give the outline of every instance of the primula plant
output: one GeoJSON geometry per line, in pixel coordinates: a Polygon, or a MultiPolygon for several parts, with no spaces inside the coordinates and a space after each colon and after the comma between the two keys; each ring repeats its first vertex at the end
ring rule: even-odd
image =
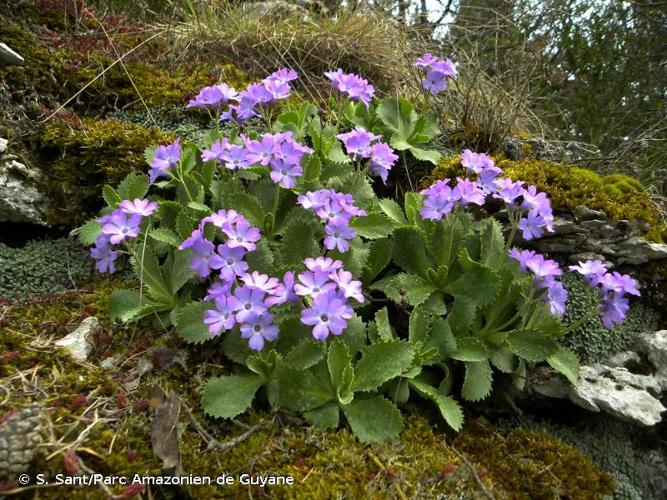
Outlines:
{"type": "MultiPolygon", "coordinates": [[[[517,234],[527,241],[553,230],[553,214],[546,194],[505,178],[489,156],[465,150],[460,160],[468,175],[452,185],[442,180],[420,193],[407,193],[403,205],[376,196],[373,184],[385,183],[400,159],[394,150],[407,151],[419,158],[437,161],[438,153],[427,148],[437,129],[433,117],[400,98],[375,99],[373,86],[359,76],[339,71],[326,73],[334,87],[329,109],[319,110],[315,105],[284,106],[297,73],[283,69],[239,92],[224,84],[206,88],[188,104],[209,114],[214,122],[206,145],[175,143],[147,150],[148,173],[132,173],[116,188],[104,187],[105,209],[81,229],[81,239],[95,245],[91,251],[100,272],[115,272],[118,259],[129,259],[139,283],[138,289],[116,291],[111,298],[111,316],[126,322],[150,318],[172,327],[189,343],[214,342],[234,365],[230,372],[205,383],[202,406],[210,416],[231,418],[246,410],[258,397],[274,408],[293,409],[318,428],[336,428],[343,415],[359,440],[370,442],[395,437],[403,428],[398,407],[414,396],[432,401],[452,428],[460,429],[464,416],[457,400],[478,401],[490,395],[493,377],[504,373],[521,386],[528,367],[546,361],[576,384],[578,369],[576,357],[555,342],[566,331],[557,318],[563,313],[568,294],[557,279],[562,272],[557,263],[533,252],[512,247],[517,234]],[[484,210],[489,205],[503,205],[507,230],[484,210]],[[246,119],[261,118],[267,131],[261,134],[247,130],[246,119]],[[232,133],[223,136],[217,123],[230,120],[232,133]]],[[[599,311],[608,325],[622,321],[627,305],[626,293],[639,294],[631,277],[607,273],[602,263],[591,261],[574,266],[603,295],[599,311]]],[[[415,63],[426,71],[425,88],[431,95],[441,91],[456,74],[453,64],[426,55],[415,63]]]]}

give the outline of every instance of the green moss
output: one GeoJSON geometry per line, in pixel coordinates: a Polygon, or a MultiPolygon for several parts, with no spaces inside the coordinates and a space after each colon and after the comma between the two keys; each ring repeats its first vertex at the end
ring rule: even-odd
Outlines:
{"type": "MultiPolygon", "coordinates": [[[[659,322],[659,316],[657,312],[642,303],[634,303],[631,306],[624,323],[608,329],[603,326],[600,318],[596,315],[571,332],[562,340],[563,344],[575,351],[582,362],[587,363],[604,362],[610,355],[631,348],[634,343],[636,336],[647,331],[652,331],[657,329],[659,322]]],[[[566,325],[574,323],[586,316],[599,301],[598,293],[594,291],[579,277],[573,274],[565,274],[562,281],[569,293],[566,311],[563,320],[566,325]]]]}
{"type": "MultiPolygon", "coordinates": [[[[539,190],[547,193],[554,208],[574,212],[577,207],[583,205],[596,210],[601,210],[614,219],[619,220],[638,220],[648,224],[649,230],[645,235],[648,240],[661,242],[666,229],[662,224],[659,209],[637,181],[627,176],[616,174],[603,177],[590,170],[568,166],[543,160],[528,159],[520,161],[500,160],[496,164],[504,170],[504,175],[514,180],[520,180],[536,186],[539,190]]],[[[443,159],[426,180],[428,184],[440,179],[460,175],[464,172],[460,165],[459,156],[451,156],[443,159]]]]}
{"type": "Polygon", "coordinates": [[[520,429],[514,429],[508,432],[502,432],[481,420],[470,422],[454,441],[454,445],[467,454],[476,462],[486,468],[496,484],[510,494],[511,498],[517,499],[542,498],[599,498],[613,493],[614,481],[610,475],[601,471],[591,460],[580,453],[577,449],[546,433],[520,429]]]}
{"type": "Polygon", "coordinates": [[[30,295],[41,295],[79,287],[91,278],[92,263],[87,249],[73,239],[62,238],[54,240],[31,241],[21,248],[12,248],[0,243],[0,297],[9,298],[19,297],[24,298],[30,295]]]}
{"type": "Polygon", "coordinates": [[[588,456],[603,470],[613,475],[616,480],[616,486],[613,496],[615,500],[637,500],[653,498],[661,498],[657,487],[659,483],[664,483],[662,473],[653,462],[652,453],[663,453],[657,448],[659,440],[657,437],[649,438],[652,442],[647,442],[642,430],[603,414],[584,413],[580,415],[573,416],[571,425],[546,421],[539,422],[528,416],[516,417],[508,424],[512,427],[518,426],[540,432],[545,432],[558,437],[588,456]]]}
{"type": "Polygon", "coordinates": [[[130,171],[144,171],[149,167],[145,164],[144,153],[145,149],[152,145],[171,142],[174,137],[154,129],[148,129],[132,124],[123,123],[116,120],[85,120],[79,125],[66,123],[59,121],[47,123],[40,137],[40,148],[41,163],[47,182],[45,189],[51,204],[49,208],[49,221],[56,225],[76,226],[96,212],[100,207],[101,193],[102,186],[107,183],[114,185],[121,181],[130,171]]]}

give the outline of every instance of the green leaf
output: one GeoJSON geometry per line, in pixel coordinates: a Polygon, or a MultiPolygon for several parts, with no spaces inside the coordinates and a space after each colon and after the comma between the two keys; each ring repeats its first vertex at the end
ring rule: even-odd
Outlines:
{"type": "Polygon", "coordinates": [[[186,205],[190,208],[196,211],[206,213],[206,214],[210,214],[212,209],[203,203],[200,203],[195,201],[191,201],[186,205]]]}
{"type": "Polygon", "coordinates": [[[441,393],[435,387],[413,378],[409,383],[419,394],[435,403],[438,407],[447,424],[456,431],[461,430],[464,418],[463,412],[459,404],[452,398],[441,393]]]}
{"type": "Polygon", "coordinates": [[[252,195],[242,191],[238,191],[231,195],[230,204],[231,206],[246,217],[250,224],[261,228],[265,215],[265,213],[258,199],[252,195]]]}
{"type": "Polygon", "coordinates": [[[379,199],[379,204],[384,213],[391,219],[395,222],[400,225],[406,225],[408,222],[401,208],[395,200],[389,198],[379,199]]]}
{"type": "Polygon", "coordinates": [[[165,227],[160,227],[150,231],[149,236],[153,239],[167,244],[173,247],[178,247],[182,243],[183,239],[177,234],[172,230],[165,227]]]}
{"type": "Polygon", "coordinates": [[[437,290],[431,283],[413,274],[399,273],[391,279],[387,281],[384,287],[384,291],[386,295],[397,303],[401,304],[406,300],[411,306],[418,306],[424,303],[432,293],[437,290]]]}
{"type": "Polygon", "coordinates": [[[361,276],[362,283],[366,284],[370,284],[376,276],[382,272],[390,263],[393,253],[393,240],[389,239],[380,239],[373,241],[370,245],[370,249],[366,263],[361,276]]]}
{"type": "Polygon", "coordinates": [[[198,301],[191,302],[178,310],[175,314],[175,326],[180,336],[189,343],[199,344],[214,338],[214,335],[210,333],[207,326],[204,322],[205,311],[214,307],[211,302],[198,301]]]}
{"type": "Polygon", "coordinates": [[[416,226],[421,219],[420,213],[423,206],[423,197],[421,194],[413,192],[408,192],[405,196],[404,203],[406,216],[409,223],[416,226]]]}
{"type": "Polygon", "coordinates": [[[369,247],[359,237],[355,237],[350,243],[350,247],[347,252],[342,253],[337,250],[331,251],[329,255],[333,258],[341,260],[344,264],[344,268],[355,276],[360,276],[362,273],[366,265],[370,251],[369,247]]]}
{"type": "Polygon", "coordinates": [[[408,338],[411,343],[420,342],[425,342],[429,337],[429,332],[434,318],[421,307],[415,307],[410,315],[409,320],[408,338]]]}
{"type": "Polygon", "coordinates": [[[354,396],[351,389],[354,379],[354,371],[351,364],[351,357],[347,345],[338,338],[330,343],[327,359],[327,362],[331,383],[336,392],[338,401],[342,404],[346,404],[350,402],[354,396]]]}
{"type": "Polygon", "coordinates": [[[274,262],[274,255],[267,239],[262,237],[256,244],[255,250],[249,252],[245,255],[244,259],[249,265],[252,270],[255,271],[266,274],[271,274],[275,271],[274,262]]]}
{"type": "Polygon", "coordinates": [[[360,217],[356,217],[351,220],[349,226],[356,231],[358,235],[368,239],[375,239],[384,238],[390,235],[393,231],[395,225],[393,221],[381,213],[376,212],[360,217]]]}
{"type": "Polygon", "coordinates": [[[152,245],[148,244],[148,240],[144,240],[143,244],[137,248],[135,248],[130,260],[136,274],[147,286],[147,294],[152,298],[159,302],[170,303],[174,303],[174,297],[167,283],[165,282],[159,262],[154,252],[152,245]]]}
{"type": "Polygon", "coordinates": [[[299,210],[288,215],[286,224],[281,232],[282,236],[282,240],[277,251],[277,258],[281,265],[286,268],[291,268],[302,264],[304,259],[319,254],[320,250],[318,241],[321,234],[321,225],[313,218],[312,214],[299,210]]]}
{"type": "MultiPolygon", "coordinates": [[[[442,156],[443,155],[436,150],[429,150],[418,147],[409,143],[407,143],[409,147],[408,148],[415,158],[421,161],[427,161],[435,165],[437,165],[442,156]]],[[[392,145],[394,144],[392,141],[392,145]]]]}
{"type": "Polygon", "coordinates": [[[172,250],[169,254],[162,267],[164,278],[167,285],[173,296],[176,295],[179,291],[195,274],[189,264],[189,259],[185,252],[176,251],[172,250]]]}
{"type": "Polygon", "coordinates": [[[348,325],[344,332],[343,331],[342,339],[347,345],[351,354],[354,355],[359,351],[366,342],[366,326],[362,320],[355,314],[347,321],[348,325]]]}
{"type": "Polygon", "coordinates": [[[325,357],[325,344],[321,341],[306,338],[302,340],[287,353],[284,358],[285,365],[295,369],[301,370],[309,368],[320,362],[325,357]]]}
{"type": "Polygon", "coordinates": [[[473,337],[461,337],[456,338],[457,350],[450,356],[454,359],[467,362],[479,362],[487,359],[489,355],[488,349],[483,342],[473,337]]]}
{"type": "Polygon", "coordinates": [[[389,341],[372,344],[362,350],[363,356],[355,365],[355,376],[352,391],[372,391],[384,383],[398,376],[411,367],[414,351],[411,345],[398,339],[394,339],[389,341]]]}
{"type": "Polygon", "coordinates": [[[447,285],[446,291],[452,295],[457,296],[466,296],[472,299],[479,307],[493,303],[498,298],[502,285],[502,280],[498,272],[483,264],[471,260],[469,266],[460,277],[453,282],[447,285]]]}
{"type": "Polygon", "coordinates": [[[481,226],[480,236],[481,248],[481,262],[486,265],[495,269],[500,269],[507,258],[505,250],[505,241],[502,232],[502,228],[499,222],[494,218],[487,218],[480,222],[481,226]]]}
{"type": "Polygon", "coordinates": [[[143,174],[129,173],[118,186],[118,195],[123,200],[132,200],[144,197],[148,191],[150,185],[148,176],[143,174]]]}
{"type": "Polygon", "coordinates": [[[451,356],[457,349],[457,342],[452,332],[447,319],[438,318],[432,323],[429,340],[427,341],[426,346],[432,346],[437,348],[440,354],[441,359],[445,359],[451,356]]]}
{"type": "Polygon", "coordinates": [[[451,329],[456,336],[462,336],[471,330],[474,321],[477,313],[477,307],[473,298],[461,295],[456,297],[450,313],[448,317],[451,329]]]}
{"type": "Polygon", "coordinates": [[[456,210],[437,223],[430,239],[429,247],[433,255],[438,266],[445,266],[451,268],[461,249],[464,241],[471,230],[473,221],[469,214],[456,210]]]}
{"type": "Polygon", "coordinates": [[[190,236],[195,228],[196,228],[199,222],[197,219],[189,215],[184,211],[180,211],[177,216],[176,221],[175,230],[180,237],[184,239],[190,236]]]}
{"type": "Polygon", "coordinates": [[[307,370],[295,370],[281,364],[278,365],[275,375],[278,387],[280,406],[303,412],[315,409],[336,400],[335,390],[331,386],[326,363],[322,362],[307,370]]]}
{"type": "Polygon", "coordinates": [[[334,403],[329,403],[320,407],[303,413],[304,418],[313,426],[323,430],[330,429],[334,429],[338,426],[340,410],[338,406],[334,403]]]}
{"type": "Polygon", "coordinates": [[[91,219],[84,224],[80,229],[78,233],[78,237],[80,242],[85,245],[93,245],[98,237],[101,233],[101,226],[95,219],[91,219]]]}
{"type": "Polygon", "coordinates": [[[109,185],[104,185],[102,192],[103,197],[108,207],[114,208],[121,202],[121,198],[115,189],[109,185]]]}
{"type": "Polygon", "coordinates": [[[353,433],[361,442],[368,443],[384,441],[398,436],[403,428],[401,416],[395,405],[378,395],[359,396],[350,403],[342,407],[344,413],[353,433]]]}
{"type": "Polygon", "coordinates": [[[161,227],[176,231],[176,222],[179,215],[182,210],[182,206],[178,202],[172,201],[160,201],[156,215],[160,222],[161,227]]]}
{"type": "Polygon", "coordinates": [[[388,311],[386,307],[375,313],[375,321],[377,326],[377,330],[378,336],[381,341],[388,341],[392,340],[394,336],[392,330],[388,315],[388,311]]]}
{"type": "Polygon", "coordinates": [[[253,375],[237,375],[225,376],[209,380],[204,387],[202,405],[205,413],[213,417],[232,418],[240,414],[250,407],[254,398],[256,392],[263,383],[261,376],[253,375]]]}
{"type": "Polygon", "coordinates": [[[406,271],[423,276],[425,276],[428,269],[432,267],[432,263],[428,258],[421,233],[415,227],[398,227],[394,233],[394,262],[406,271]]]}
{"type": "Polygon", "coordinates": [[[466,368],[464,382],[462,388],[461,396],[468,401],[479,401],[489,396],[492,388],[492,370],[487,360],[485,360],[476,362],[466,362],[465,365],[466,368]]]}
{"type": "Polygon", "coordinates": [[[321,174],[322,168],[321,162],[318,156],[313,154],[308,156],[302,161],[303,167],[303,173],[301,178],[305,181],[315,181],[319,180],[321,174]]]}
{"type": "Polygon", "coordinates": [[[131,320],[142,305],[140,296],[138,291],[134,290],[116,290],[111,295],[109,301],[109,313],[112,320],[120,319],[123,322],[127,322],[131,320]]]}
{"type": "Polygon", "coordinates": [[[547,357],[547,362],[555,369],[566,377],[572,385],[577,385],[579,374],[579,361],[575,353],[563,347],[559,346],[556,352],[547,357]]]}
{"type": "Polygon", "coordinates": [[[510,350],[525,360],[533,362],[543,361],[558,352],[558,346],[554,340],[541,332],[534,330],[520,330],[511,332],[507,339],[507,343],[510,350]]]}
{"type": "Polygon", "coordinates": [[[506,348],[502,347],[496,347],[491,350],[490,357],[491,362],[500,372],[511,374],[516,370],[517,364],[517,358],[513,353],[506,348]]]}
{"type": "MultiPolygon", "coordinates": [[[[377,108],[376,113],[385,126],[393,133],[393,137],[402,141],[407,141],[414,131],[418,117],[411,103],[405,99],[396,97],[390,97],[382,100],[377,108]]],[[[408,146],[401,149],[408,149],[408,146]]]]}

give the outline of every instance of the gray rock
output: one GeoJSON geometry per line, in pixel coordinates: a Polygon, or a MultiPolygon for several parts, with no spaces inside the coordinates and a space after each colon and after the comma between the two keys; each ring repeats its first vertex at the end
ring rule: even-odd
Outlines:
{"type": "Polygon", "coordinates": [[[663,391],[667,392],[667,330],[662,330],[652,333],[646,333],[637,337],[635,347],[637,351],[645,355],[648,360],[653,366],[655,370],[654,376],[663,391]]]}
{"type": "Polygon", "coordinates": [[[1,137],[0,138],[0,154],[2,154],[6,152],[7,151],[8,141],[8,140],[1,137]]]}
{"type": "Polygon", "coordinates": [[[63,338],[55,342],[56,346],[62,348],[69,353],[74,360],[80,363],[85,362],[93,349],[92,339],[91,336],[95,333],[101,331],[101,326],[98,319],[95,316],[84,319],[78,328],[63,338]]]}
{"type": "Polygon", "coordinates": [[[24,58],[4,43],[0,43],[0,65],[8,66],[13,65],[22,65],[24,62],[24,58]]]}
{"type": "Polygon", "coordinates": [[[35,405],[21,409],[10,415],[8,419],[0,425],[0,476],[14,476],[28,471],[31,463],[43,441],[42,430],[42,413],[39,407],[35,405]]]}
{"type": "Polygon", "coordinates": [[[580,378],[577,386],[573,386],[562,376],[549,368],[541,367],[527,382],[526,387],[529,392],[552,398],[565,398],[587,410],[597,412],[602,411],[622,420],[644,426],[653,426],[662,420],[661,413],[667,410],[656,396],[660,394],[659,382],[653,376],[632,374],[627,369],[596,364],[596,365],[581,367],[580,378]]]}
{"type": "Polygon", "coordinates": [[[0,165],[0,221],[25,222],[44,226],[48,226],[44,211],[46,200],[37,187],[41,176],[34,170],[30,169],[23,164],[15,160],[11,160],[0,165]]]}
{"type": "Polygon", "coordinates": [[[515,135],[504,139],[503,144],[503,151],[506,157],[515,161],[530,157],[557,162],[564,162],[566,163],[599,158],[601,155],[600,149],[593,145],[580,142],[570,141],[558,141],[535,137],[523,139],[515,135]]]}

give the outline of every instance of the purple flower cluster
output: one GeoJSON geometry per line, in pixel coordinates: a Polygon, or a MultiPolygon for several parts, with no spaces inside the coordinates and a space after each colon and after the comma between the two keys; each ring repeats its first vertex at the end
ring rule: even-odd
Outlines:
{"type": "Polygon", "coordinates": [[[153,184],[159,177],[168,177],[169,175],[168,170],[179,162],[181,157],[181,150],[180,141],[177,139],[174,143],[165,146],[163,145],[157,147],[154,154],[149,172],[150,183],[153,184]]]}
{"type": "Polygon", "coordinates": [[[607,328],[622,323],[629,308],[629,301],[625,294],[640,296],[636,281],[632,277],[615,272],[609,273],[604,263],[598,260],[588,260],[569,267],[569,269],[582,275],[591,288],[596,288],[601,296],[600,313],[603,325],[607,328]]]}
{"type": "Polygon", "coordinates": [[[300,164],[304,154],[312,153],[312,149],[294,140],[292,132],[270,134],[266,133],[258,140],[253,140],[241,135],[244,145],[232,144],[226,137],[213,143],[210,148],[202,151],[202,161],[217,161],[221,163],[228,169],[234,171],[255,165],[270,166],[271,171],[270,175],[273,182],[285,188],[293,188],[296,184],[296,179],[304,173],[300,164]]]}
{"type": "Polygon", "coordinates": [[[414,62],[414,66],[418,67],[424,72],[425,77],[422,81],[422,85],[425,90],[429,91],[432,95],[436,95],[447,87],[447,78],[455,79],[457,76],[457,71],[454,62],[450,59],[441,60],[426,52],[422,57],[418,59],[414,62]]]}
{"type": "Polygon", "coordinates": [[[424,205],[421,211],[421,218],[435,221],[441,219],[453,210],[458,203],[462,208],[472,203],[480,206],[484,204],[485,197],[484,192],[477,182],[466,179],[457,178],[457,184],[453,188],[449,186],[449,179],[439,181],[421,192],[425,197],[424,205]]]}
{"type": "Polygon", "coordinates": [[[236,119],[238,121],[242,121],[259,115],[258,106],[267,105],[289,97],[291,90],[290,82],[298,78],[298,74],[293,70],[283,68],[273,73],[258,83],[250,84],[247,88],[230,99],[238,104],[230,105],[220,118],[221,121],[236,119]]]}
{"type": "Polygon", "coordinates": [[[95,244],[91,249],[91,256],[96,262],[96,268],[98,272],[107,272],[112,273],[116,272],[115,262],[120,254],[118,250],[113,250],[112,245],[116,245],[138,236],[143,218],[151,215],[158,209],[158,204],[145,199],[123,200],[117,209],[97,220],[101,225],[101,233],[96,239],[95,244]]]}
{"type": "Polygon", "coordinates": [[[386,184],[389,172],[398,159],[398,157],[390,146],[380,141],[381,137],[373,134],[358,126],[351,131],[337,136],[344,144],[347,154],[352,156],[355,161],[366,159],[370,159],[369,166],[369,172],[380,177],[382,181],[386,184]]]}
{"type": "Polygon", "coordinates": [[[324,257],[304,260],[308,270],[298,275],[298,283],[294,286],[294,290],[297,295],[309,298],[310,307],[303,309],[301,313],[301,323],[313,327],[312,334],[316,340],[324,340],[330,335],[340,335],[347,326],[347,321],[353,316],[353,308],[346,302],[351,298],[360,303],[365,301],[361,288],[361,282],[353,279],[352,273],[344,270],[342,261],[324,257]]]}
{"type": "Polygon", "coordinates": [[[356,236],[356,232],[348,226],[352,217],[365,216],[367,212],[356,207],[354,199],[350,194],[341,193],[328,189],[323,189],[313,192],[308,192],[298,197],[297,202],[306,209],[314,211],[319,218],[325,222],[325,231],[327,235],[324,241],[325,247],[330,250],[337,249],[341,252],[346,252],[349,248],[349,242],[356,236]]]}
{"type": "Polygon", "coordinates": [[[238,94],[236,90],[225,83],[221,83],[216,85],[204,87],[195,97],[195,98],[189,101],[187,108],[196,107],[204,109],[216,109],[232,100],[237,98],[238,94]]]}
{"type": "Polygon", "coordinates": [[[246,252],[255,250],[257,242],[261,236],[259,229],[250,225],[247,219],[233,210],[220,210],[220,211],[202,219],[198,228],[179,246],[179,250],[190,249],[192,255],[189,262],[190,266],[202,278],[208,278],[213,270],[219,270],[222,278],[232,279],[244,272],[249,267],[242,260],[246,252]],[[204,234],[204,230],[207,223],[211,223],[219,228],[226,237],[225,243],[217,246],[217,252],[214,243],[207,239],[204,234]]]}
{"type": "Polygon", "coordinates": [[[365,79],[358,75],[350,73],[344,73],[340,68],[336,71],[325,72],[325,76],[331,81],[334,88],[347,96],[350,100],[361,101],[367,107],[372,99],[375,91],[374,87],[365,79]]]}
{"type": "Polygon", "coordinates": [[[448,180],[439,181],[421,193],[426,195],[422,217],[432,220],[439,220],[453,209],[457,201],[461,200],[461,207],[468,203],[483,204],[485,197],[489,195],[504,202],[510,210],[521,212],[521,216],[518,221],[518,227],[526,241],[541,237],[545,231],[553,231],[553,213],[550,202],[546,194],[538,191],[535,186],[524,187],[523,182],[501,177],[502,171],[489,155],[465,149],[461,155],[461,164],[466,170],[467,175],[476,179],[472,182],[459,179],[455,188],[448,187],[448,180]],[[467,197],[461,198],[466,193],[467,197]]]}
{"type": "Polygon", "coordinates": [[[542,300],[548,302],[552,314],[560,316],[564,314],[568,295],[567,291],[560,282],[556,281],[555,277],[561,275],[562,272],[557,262],[549,259],[545,259],[543,255],[537,253],[531,250],[521,250],[514,248],[510,250],[510,256],[519,262],[520,268],[522,272],[531,271],[534,276],[534,283],[537,288],[546,290],[546,294],[542,296],[542,300]]]}

